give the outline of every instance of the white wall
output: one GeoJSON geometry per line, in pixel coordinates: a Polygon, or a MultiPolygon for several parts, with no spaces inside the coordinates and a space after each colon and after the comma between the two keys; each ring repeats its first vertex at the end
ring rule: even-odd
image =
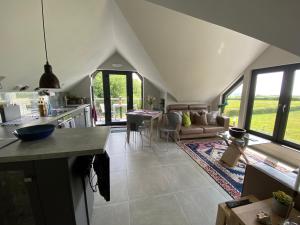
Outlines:
{"type": "Polygon", "coordinates": [[[136,69],[117,51],[116,51],[103,63],[97,68],[100,70],[109,70],[126,71],[136,71],[136,69]],[[118,64],[121,66],[119,67],[114,67],[114,64],[118,64]]]}
{"type": "Polygon", "coordinates": [[[91,103],[91,77],[88,75],[87,75],[76,84],[77,85],[72,86],[72,88],[68,90],[68,94],[72,96],[78,97],[82,97],[88,99],[88,103],[91,103]]]}

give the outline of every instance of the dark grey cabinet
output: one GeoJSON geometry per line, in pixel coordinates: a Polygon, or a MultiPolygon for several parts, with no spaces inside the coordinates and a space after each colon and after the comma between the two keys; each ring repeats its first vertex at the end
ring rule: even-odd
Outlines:
{"type": "Polygon", "coordinates": [[[90,215],[90,210],[92,209],[94,201],[89,184],[88,179],[79,172],[73,170],[76,166],[77,158],[66,158],[42,160],[16,163],[4,163],[0,164],[0,225],[54,225],[58,224],[69,225],[89,225],[90,215]]]}
{"type": "Polygon", "coordinates": [[[37,193],[38,187],[34,174],[33,165],[30,163],[21,163],[17,166],[14,164],[10,164],[0,165],[0,225],[40,225],[44,224],[39,197],[37,193]]]}

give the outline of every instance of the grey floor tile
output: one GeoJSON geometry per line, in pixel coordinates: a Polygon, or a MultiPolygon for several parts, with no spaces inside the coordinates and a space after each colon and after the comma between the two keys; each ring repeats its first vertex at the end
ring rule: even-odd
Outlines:
{"type": "Polygon", "coordinates": [[[231,198],[212,178],[174,142],[167,143],[161,139],[157,139],[150,148],[145,140],[143,149],[139,138],[136,143],[125,144],[125,133],[113,133],[108,144],[109,148],[108,152],[111,159],[111,202],[107,203],[96,192],[95,199],[95,212],[93,218],[93,225],[115,225],[119,224],[132,225],[184,225],[188,224],[193,225],[209,225],[215,223],[216,216],[217,204],[231,198]]]}
{"type": "Polygon", "coordinates": [[[110,157],[110,172],[118,172],[125,171],[127,170],[127,166],[126,155],[124,154],[116,154],[111,156],[110,157]]]}
{"type": "Polygon", "coordinates": [[[144,197],[159,195],[169,193],[173,190],[172,189],[169,183],[160,167],[153,167],[155,168],[150,168],[146,170],[136,171],[132,171],[128,172],[128,186],[129,198],[130,200],[140,198],[146,198],[144,197]]]}
{"type": "Polygon", "coordinates": [[[131,225],[187,225],[188,223],[181,209],[178,204],[174,195],[165,195],[167,196],[154,197],[138,200],[130,202],[130,211],[131,225]]]}
{"type": "Polygon", "coordinates": [[[206,187],[208,188],[197,190],[179,192],[175,194],[179,203],[183,210],[189,221],[193,225],[211,225],[215,224],[216,217],[217,213],[217,205],[221,202],[226,201],[226,198],[214,187],[206,187]]]}
{"type": "Polygon", "coordinates": [[[115,203],[119,203],[121,202],[128,201],[128,192],[127,177],[127,173],[125,172],[113,172],[110,174],[111,178],[110,182],[111,194],[111,200],[110,202],[106,202],[99,194],[98,192],[94,194],[95,198],[95,207],[99,206],[104,205],[115,203]]]}
{"type": "Polygon", "coordinates": [[[143,151],[138,153],[132,154],[128,154],[127,157],[127,167],[129,171],[137,171],[161,165],[159,161],[157,156],[151,151],[143,151]]]}
{"type": "Polygon", "coordinates": [[[122,203],[118,204],[96,207],[94,210],[94,214],[92,220],[92,225],[130,225],[129,202],[125,202],[127,203],[122,203]]]}
{"type": "MultiPolygon", "coordinates": [[[[180,162],[185,162],[189,160],[189,156],[185,153],[181,151],[177,150],[166,150],[164,151],[156,151],[155,153],[158,158],[159,162],[164,165],[172,164],[176,164],[180,162]]],[[[174,149],[174,146],[173,147],[174,149]]]]}
{"type": "Polygon", "coordinates": [[[174,191],[179,191],[187,189],[200,188],[206,187],[208,186],[212,186],[212,184],[198,171],[193,166],[188,163],[180,163],[182,164],[164,166],[165,174],[174,191]]]}

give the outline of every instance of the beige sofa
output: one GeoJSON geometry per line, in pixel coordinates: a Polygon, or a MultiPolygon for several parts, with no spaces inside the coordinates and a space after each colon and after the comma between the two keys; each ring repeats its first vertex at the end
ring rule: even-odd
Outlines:
{"type": "MultiPolygon", "coordinates": [[[[189,127],[179,126],[178,129],[180,139],[201,138],[202,137],[211,137],[216,136],[217,132],[224,131],[228,130],[229,126],[229,118],[227,117],[221,116],[217,116],[217,124],[215,125],[201,125],[193,124],[189,127]]],[[[205,104],[173,104],[167,106],[167,112],[184,112],[189,111],[190,113],[206,111],[209,111],[209,107],[205,104]]]]}

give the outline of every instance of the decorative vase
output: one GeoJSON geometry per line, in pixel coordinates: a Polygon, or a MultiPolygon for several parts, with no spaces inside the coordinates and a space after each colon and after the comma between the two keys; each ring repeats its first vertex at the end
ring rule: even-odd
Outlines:
{"type": "Polygon", "coordinates": [[[153,104],[149,104],[149,110],[153,110],[153,104]]]}
{"type": "Polygon", "coordinates": [[[290,213],[290,211],[293,206],[293,204],[287,205],[285,205],[281,203],[274,198],[272,200],[272,212],[283,218],[287,218],[289,213],[290,213]]]}

